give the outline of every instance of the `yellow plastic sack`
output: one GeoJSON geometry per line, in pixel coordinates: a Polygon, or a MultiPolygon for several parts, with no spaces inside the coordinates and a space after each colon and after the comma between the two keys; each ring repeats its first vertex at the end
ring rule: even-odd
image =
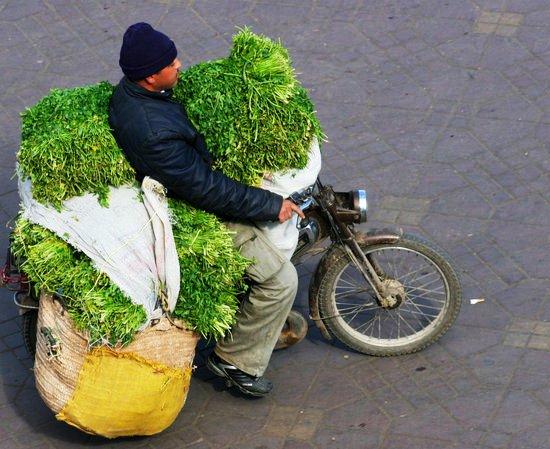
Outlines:
{"type": "Polygon", "coordinates": [[[73,396],[55,417],[86,432],[101,435],[110,438],[126,435],[150,435],[160,432],[173,423],[184,404],[190,382],[191,368],[179,369],[148,361],[134,354],[116,352],[104,347],[93,350],[86,355],[73,396]]]}

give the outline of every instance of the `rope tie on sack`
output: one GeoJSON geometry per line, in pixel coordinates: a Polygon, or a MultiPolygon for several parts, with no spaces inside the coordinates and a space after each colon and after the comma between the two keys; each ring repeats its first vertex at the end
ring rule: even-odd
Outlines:
{"type": "Polygon", "coordinates": [[[186,328],[175,321],[172,317],[171,311],[169,306],[168,297],[164,288],[159,289],[158,298],[161,308],[165,315],[168,320],[171,324],[179,329],[183,330],[186,328]]]}

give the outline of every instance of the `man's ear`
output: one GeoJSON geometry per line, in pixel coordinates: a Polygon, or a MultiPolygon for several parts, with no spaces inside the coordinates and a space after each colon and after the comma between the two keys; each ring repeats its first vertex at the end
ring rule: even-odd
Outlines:
{"type": "Polygon", "coordinates": [[[154,85],[156,81],[155,76],[155,74],[148,76],[144,78],[144,80],[147,84],[152,85],[154,85]]]}

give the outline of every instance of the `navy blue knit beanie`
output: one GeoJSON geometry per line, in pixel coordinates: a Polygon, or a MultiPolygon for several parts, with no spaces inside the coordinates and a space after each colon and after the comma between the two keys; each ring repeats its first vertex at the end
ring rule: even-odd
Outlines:
{"type": "Polygon", "coordinates": [[[119,64],[124,74],[131,80],[139,80],[158,72],[171,63],[177,57],[177,51],[174,42],[166,35],[154,29],[147,23],[142,22],[131,25],[124,34],[120,55],[119,64]]]}

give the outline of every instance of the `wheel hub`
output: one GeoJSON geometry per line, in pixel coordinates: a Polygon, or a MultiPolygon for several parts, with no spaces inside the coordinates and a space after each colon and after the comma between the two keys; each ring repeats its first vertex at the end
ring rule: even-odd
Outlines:
{"type": "Polygon", "coordinates": [[[406,297],[405,290],[401,282],[394,279],[387,279],[383,281],[383,290],[384,294],[380,300],[380,306],[386,309],[394,309],[400,306],[406,297]]]}

